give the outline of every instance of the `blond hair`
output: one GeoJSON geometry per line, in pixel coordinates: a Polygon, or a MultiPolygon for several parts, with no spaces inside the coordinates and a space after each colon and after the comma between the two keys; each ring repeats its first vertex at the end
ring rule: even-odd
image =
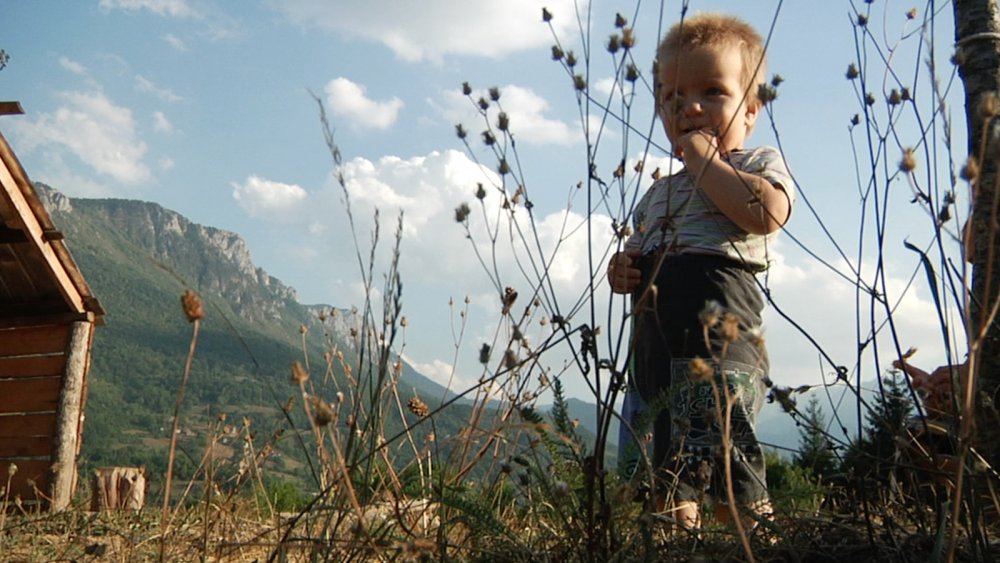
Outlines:
{"type": "Polygon", "coordinates": [[[747,103],[758,103],[757,85],[763,83],[766,64],[763,39],[754,28],[739,18],[727,14],[715,13],[700,13],[679,22],[671,27],[658,46],[656,60],[653,65],[656,70],[656,86],[658,91],[660,85],[659,62],[678,52],[691,50],[700,47],[735,47],[739,49],[743,65],[741,82],[747,90],[747,103]]]}

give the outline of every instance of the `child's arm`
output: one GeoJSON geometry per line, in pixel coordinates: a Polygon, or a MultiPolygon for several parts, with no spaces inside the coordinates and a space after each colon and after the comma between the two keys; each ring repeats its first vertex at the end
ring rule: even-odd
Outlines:
{"type": "Polygon", "coordinates": [[[739,227],[751,234],[768,234],[782,227],[790,215],[790,199],[781,187],[774,185],[764,178],[737,170],[722,159],[717,148],[717,137],[709,131],[697,130],[684,135],[677,141],[688,170],[694,177],[697,185],[722,212],[739,227]]]}

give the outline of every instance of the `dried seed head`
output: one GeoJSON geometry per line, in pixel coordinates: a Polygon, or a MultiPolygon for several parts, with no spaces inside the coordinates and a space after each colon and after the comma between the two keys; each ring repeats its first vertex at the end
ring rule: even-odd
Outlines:
{"type": "Polygon", "coordinates": [[[498,116],[498,124],[497,126],[500,131],[507,131],[509,127],[509,118],[507,112],[500,112],[498,116]]]}
{"type": "Polygon", "coordinates": [[[542,16],[543,22],[550,22],[552,18],[552,14],[551,13],[548,9],[543,7],[542,10],[542,16]]]}
{"type": "Polygon", "coordinates": [[[762,104],[767,104],[773,102],[777,96],[777,90],[773,86],[763,83],[758,85],[757,96],[759,100],[762,104]]]}
{"type": "Polygon", "coordinates": [[[626,68],[626,72],[625,76],[626,80],[633,83],[637,81],[639,74],[638,67],[633,63],[629,63],[626,68]]]}
{"type": "Polygon", "coordinates": [[[776,88],[782,83],[783,83],[784,79],[780,74],[774,74],[772,77],[771,82],[771,86],[772,86],[776,88]]]}
{"type": "Polygon", "coordinates": [[[937,220],[939,225],[942,225],[947,222],[951,219],[951,215],[950,208],[946,206],[941,208],[938,214],[937,220]]]}
{"type": "Polygon", "coordinates": [[[888,105],[893,106],[897,105],[902,102],[902,97],[897,89],[893,88],[890,93],[887,99],[888,105]]]}
{"type": "Polygon", "coordinates": [[[614,25],[615,27],[620,29],[625,27],[627,24],[627,19],[620,13],[616,13],[614,25]]]}
{"type": "Polygon", "coordinates": [[[498,165],[497,172],[501,175],[505,175],[510,172],[510,168],[508,163],[505,158],[502,158],[498,165]]]}
{"type": "Polygon", "coordinates": [[[656,167],[652,173],[651,174],[651,178],[655,181],[659,180],[661,176],[661,171],[659,167],[656,167]]]}
{"type": "Polygon", "coordinates": [[[857,20],[857,24],[859,27],[863,27],[867,25],[868,21],[868,17],[866,15],[862,14],[858,14],[857,20]]]}
{"type": "Polygon", "coordinates": [[[504,293],[502,297],[502,306],[503,304],[502,313],[506,315],[510,313],[510,311],[518,296],[518,292],[509,286],[504,289],[504,293]]]}
{"type": "Polygon", "coordinates": [[[504,367],[509,370],[516,368],[519,362],[518,358],[515,352],[511,349],[507,349],[504,354],[504,367]]]}
{"type": "Polygon", "coordinates": [[[912,8],[906,12],[906,19],[911,20],[915,19],[918,13],[916,7],[912,8]]]}
{"type": "Polygon", "coordinates": [[[480,97],[477,103],[480,109],[484,111],[488,109],[489,107],[489,103],[484,97],[480,97]]]}
{"type": "Polygon", "coordinates": [[[792,390],[788,387],[778,387],[776,386],[772,388],[768,398],[770,402],[777,402],[786,413],[794,412],[796,408],[796,400],[791,395],[792,390]]]}
{"type": "Polygon", "coordinates": [[[860,122],[860,118],[858,114],[854,114],[851,119],[850,122],[852,126],[857,126],[860,122]]]}
{"type": "Polygon", "coordinates": [[[612,34],[609,38],[608,42],[606,47],[609,53],[613,55],[616,54],[621,47],[621,43],[620,38],[617,34],[612,34]]]}
{"type": "Polygon", "coordinates": [[[691,373],[695,380],[706,380],[711,378],[714,372],[709,362],[701,358],[697,357],[692,359],[689,366],[691,373]]]}
{"type": "Polygon", "coordinates": [[[846,78],[850,80],[856,79],[860,74],[857,66],[854,63],[850,63],[848,68],[845,74],[846,78]]]}
{"type": "Polygon", "coordinates": [[[186,290],[181,297],[181,304],[187,319],[189,323],[204,318],[204,310],[201,301],[195,292],[191,290],[186,290]]]}
{"type": "Polygon", "coordinates": [[[490,345],[486,343],[483,343],[479,351],[479,362],[485,365],[490,361],[491,349],[490,345]]]}
{"type": "Polygon", "coordinates": [[[298,385],[302,385],[309,380],[309,374],[298,360],[293,362],[291,370],[291,378],[292,382],[298,385]]]}
{"type": "Polygon", "coordinates": [[[455,127],[456,134],[459,139],[464,139],[467,137],[467,133],[463,126],[460,124],[456,124],[455,127]]]}
{"type": "Polygon", "coordinates": [[[429,415],[430,410],[427,404],[418,397],[414,396],[409,399],[407,403],[408,408],[415,416],[423,418],[429,415]]]}
{"type": "Polygon", "coordinates": [[[496,138],[491,131],[484,131],[482,134],[482,138],[485,145],[490,146],[494,145],[496,142],[496,138]]]}
{"type": "Polygon", "coordinates": [[[313,418],[316,425],[321,427],[329,424],[335,419],[335,412],[331,406],[319,397],[314,396],[310,397],[313,408],[313,418]]]}
{"type": "Polygon", "coordinates": [[[18,466],[14,463],[10,463],[8,467],[8,477],[12,477],[16,474],[18,470],[18,466]]]}
{"type": "Polygon", "coordinates": [[[472,91],[472,89],[469,83],[467,82],[463,82],[462,87],[462,91],[463,95],[467,96],[471,95],[472,91]]]}
{"type": "Polygon", "coordinates": [[[747,330],[747,335],[750,343],[755,347],[759,349],[763,349],[765,345],[765,341],[762,329],[759,327],[754,327],[747,330]]]}
{"type": "Polygon", "coordinates": [[[624,48],[628,50],[634,47],[636,41],[634,32],[633,28],[624,28],[622,32],[622,38],[621,43],[624,48]]]}
{"type": "Polygon", "coordinates": [[[489,88],[489,95],[491,100],[495,102],[499,100],[501,95],[498,87],[494,86],[489,88]]]}
{"type": "Polygon", "coordinates": [[[471,210],[467,204],[463,202],[455,210],[455,218],[456,222],[461,223],[465,223],[467,220],[471,212],[471,210]]]}
{"type": "Polygon", "coordinates": [[[571,50],[566,55],[566,65],[571,68],[577,64],[577,59],[575,55],[571,50]]]}
{"type": "Polygon", "coordinates": [[[873,94],[869,93],[867,93],[865,97],[865,104],[869,106],[873,106],[876,101],[876,100],[873,94]]]}
{"type": "Polygon", "coordinates": [[[578,91],[584,91],[586,88],[586,80],[582,75],[578,74],[574,76],[574,88],[578,91]]]}
{"type": "Polygon", "coordinates": [[[561,60],[565,54],[561,48],[557,45],[553,45],[551,48],[552,60],[557,61],[561,60]]]}
{"type": "Polygon", "coordinates": [[[722,336],[725,341],[730,343],[735,342],[739,335],[739,319],[733,314],[728,312],[723,315],[722,323],[720,328],[722,336]]]}
{"type": "Polygon", "coordinates": [[[911,148],[905,149],[901,160],[899,164],[899,169],[905,173],[909,173],[916,169],[917,164],[913,149],[911,148]]]}
{"type": "Polygon", "coordinates": [[[713,328],[719,321],[722,317],[723,311],[721,304],[717,301],[713,300],[705,301],[705,306],[699,313],[699,320],[704,327],[713,328]]]}
{"type": "Polygon", "coordinates": [[[908,87],[902,87],[900,93],[901,99],[904,101],[910,101],[912,98],[910,91],[908,87]]]}
{"type": "Polygon", "coordinates": [[[976,181],[979,175],[979,165],[977,160],[970,156],[960,171],[960,177],[964,180],[971,183],[976,181]]]}

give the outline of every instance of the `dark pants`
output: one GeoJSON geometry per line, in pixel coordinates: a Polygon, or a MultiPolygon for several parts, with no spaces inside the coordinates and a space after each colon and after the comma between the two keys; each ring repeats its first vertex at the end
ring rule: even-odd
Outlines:
{"type": "Polygon", "coordinates": [[[726,499],[724,466],[726,453],[723,444],[727,394],[731,408],[729,419],[730,454],[734,493],[739,504],[751,504],[767,498],[763,455],[755,434],[756,418],[764,397],[768,360],[761,339],[751,331],[760,327],[763,301],[751,272],[738,262],[723,256],[689,254],[660,256],[653,254],[639,260],[644,282],[633,295],[633,378],[641,398],[655,414],[653,426],[654,443],[652,461],[665,488],[673,491],[675,501],[698,500],[706,493],[719,500],[726,499]],[[706,302],[717,302],[716,325],[704,326],[706,302]],[[736,323],[728,337],[723,329],[725,313],[734,316],[736,323]]]}

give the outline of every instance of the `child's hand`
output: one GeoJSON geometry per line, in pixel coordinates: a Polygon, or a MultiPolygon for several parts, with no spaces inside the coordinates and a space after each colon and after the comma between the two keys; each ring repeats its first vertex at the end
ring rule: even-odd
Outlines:
{"type": "Polygon", "coordinates": [[[710,129],[697,129],[681,135],[678,137],[674,147],[675,156],[684,160],[686,154],[688,158],[693,158],[708,159],[718,152],[718,138],[715,132],[710,129]]]}
{"type": "Polygon", "coordinates": [[[608,280],[614,293],[627,294],[635,290],[638,286],[641,280],[641,273],[639,269],[635,267],[635,261],[641,254],[640,249],[629,249],[615,254],[610,259],[607,271],[608,280]]]}

